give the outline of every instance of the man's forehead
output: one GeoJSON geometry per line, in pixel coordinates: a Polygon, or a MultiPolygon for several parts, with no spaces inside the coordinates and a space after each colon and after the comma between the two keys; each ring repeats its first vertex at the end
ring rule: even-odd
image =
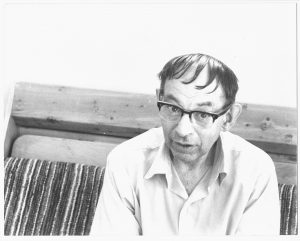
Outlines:
{"type": "Polygon", "coordinates": [[[179,93],[184,96],[188,98],[192,98],[204,95],[214,95],[222,97],[224,96],[223,93],[222,89],[219,85],[216,89],[217,84],[215,80],[208,86],[203,89],[197,89],[193,83],[185,84],[184,84],[179,81],[175,79],[170,81],[166,83],[165,90],[165,95],[166,97],[169,93],[171,97],[172,96],[177,95],[173,92],[179,93]],[[172,86],[171,88],[169,87],[172,86]]]}
{"type": "MultiPolygon", "coordinates": [[[[202,101],[204,100],[200,101],[197,101],[197,98],[199,96],[195,96],[195,98],[191,97],[189,97],[185,95],[185,98],[193,102],[196,106],[201,106],[199,107],[204,106],[213,107],[214,105],[214,103],[210,100],[202,101]],[[196,101],[193,100],[195,100],[196,98],[196,101]]],[[[168,93],[165,95],[165,99],[169,101],[172,100],[176,102],[181,102],[182,99],[177,95],[172,93],[168,93]]],[[[184,93],[180,93],[183,95],[184,95],[184,93]]]]}

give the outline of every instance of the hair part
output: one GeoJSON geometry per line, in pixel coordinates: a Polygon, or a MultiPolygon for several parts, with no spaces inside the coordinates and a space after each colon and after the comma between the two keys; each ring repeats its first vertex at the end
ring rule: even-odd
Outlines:
{"type": "Polygon", "coordinates": [[[209,75],[207,83],[203,86],[197,85],[195,89],[203,89],[212,83],[216,79],[217,83],[216,87],[211,91],[214,92],[220,84],[223,88],[226,100],[226,106],[234,103],[237,91],[238,91],[238,80],[236,76],[232,70],[223,63],[215,58],[211,56],[203,54],[198,53],[196,54],[191,54],[179,56],[174,58],[167,62],[163,68],[158,75],[158,76],[161,81],[160,87],[160,91],[159,95],[162,96],[164,95],[164,90],[165,84],[167,80],[176,79],[180,78],[192,68],[195,68],[193,75],[191,78],[181,82],[188,85],[193,82],[199,75],[203,69],[207,66],[208,68],[209,75]]]}

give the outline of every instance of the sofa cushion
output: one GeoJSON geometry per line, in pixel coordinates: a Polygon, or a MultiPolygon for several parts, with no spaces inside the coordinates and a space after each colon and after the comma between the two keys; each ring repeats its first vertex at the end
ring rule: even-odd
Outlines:
{"type": "Polygon", "coordinates": [[[297,187],[298,186],[294,185],[278,184],[279,190],[279,195],[281,210],[280,230],[280,234],[284,235],[293,234],[291,235],[296,235],[298,231],[297,212],[298,205],[297,198],[297,187]]]}
{"type": "Polygon", "coordinates": [[[56,162],[44,161],[35,159],[13,158],[5,158],[5,182],[4,186],[5,204],[4,213],[5,217],[4,230],[5,235],[85,235],[89,234],[95,210],[102,185],[104,172],[104,167],[87,165],[75,163],[56,162]]]}
{"type": "MultiPolygon", "coordinates": [[[[5,206],[4,210],[5,214],[5,235],[87,235],[89,234],[94,214],[98,199],[102,186],[105,168],[100,166],[95,166],[75,163],[57,162],[53,162],[44,160],[19,158],[10,157],[5,159],[5,183],[4,181],[5,206]]],[[[281,206],[280,235],[297,234],[298,223],[297,222],[297,186],[293,185],[279,184],[279,198],[281,206]]]]}

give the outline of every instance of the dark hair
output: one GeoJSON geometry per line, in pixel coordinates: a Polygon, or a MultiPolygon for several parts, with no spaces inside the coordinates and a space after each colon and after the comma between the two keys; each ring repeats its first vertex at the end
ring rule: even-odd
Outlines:
{"type": "Polygon", "coordinates": [[[188,80],[181,83],[188,84],[194,81],[198,76],[205,66],[208,66],[209,74],[209,78],[207,84],[204,86],[196,86],[197,89],[202,89],[209,85],[216,78],[217,83],[216,87],[212,92],[220,85],[221,85],[224,91],[227,103],[226,105],[232,104],[235,100],[236,94],[238,90],[238,80],[236,76],[230,68],[220,61],[208,55],[202,54],[196,53],[198,54],[191,54],[179,56],[172,59],[166,63],[166,64],[158,75],[159,79],[161,80],[160,91],[159,95],[162,96],[164,93],[164,87],[167,80],[174,79],[178,79],[184,75],[191,67],[195,67],[194,75],[188,80]]]}

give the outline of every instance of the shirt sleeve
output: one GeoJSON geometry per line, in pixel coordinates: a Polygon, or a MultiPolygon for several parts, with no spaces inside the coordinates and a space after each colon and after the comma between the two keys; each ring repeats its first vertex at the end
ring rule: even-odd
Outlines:
{"type": "Polygon", "coordinates": [[[141,234],[141,229],[138,221],[135,216],[135,208],[138,203],[136,196],[133,189],[130,184],[128,176],[124,170],[119,169],[113,170],[114,168],[111,167],[109,158],[108,158],[105,172],[103,186],[100,195],[92,225],[90,235],[137,235],[141,234]]]}
{"type": "Polygon", "coordinates": [[[270,157],[270,160],[266,166],[262,169],[263,173],[260,174],[255,182],[254,189],[250,197],[238,227],[237,234],[246,235],[279,235],[280,231],[280,207],[278,189],[278,184],[274,164],[270,157]]]}

